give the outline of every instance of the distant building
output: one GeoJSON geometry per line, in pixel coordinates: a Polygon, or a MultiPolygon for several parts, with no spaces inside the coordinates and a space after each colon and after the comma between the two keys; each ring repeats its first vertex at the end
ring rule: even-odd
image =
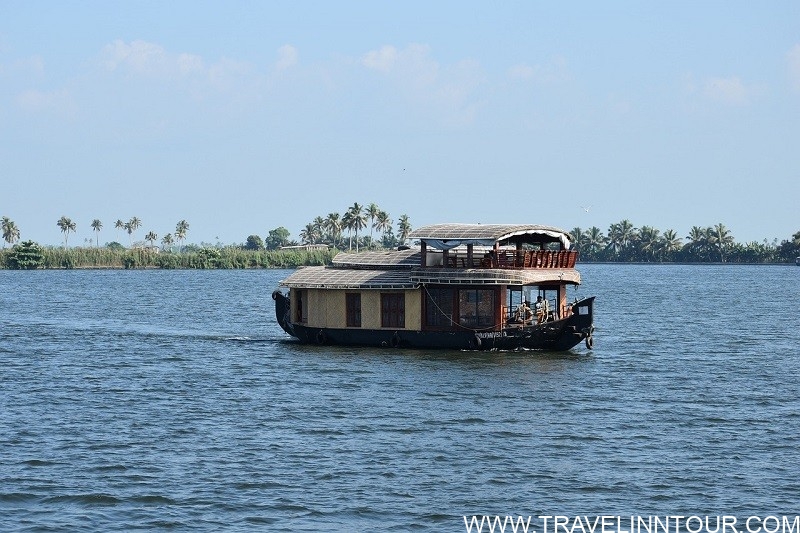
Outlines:
{"type": "Polygon", "coordinates": [[[326,244],[307,244],[305,245],[300,245],[284,246],[279,248],[279,250],[296,251],[327,251],[330,247],[326,244]]]}

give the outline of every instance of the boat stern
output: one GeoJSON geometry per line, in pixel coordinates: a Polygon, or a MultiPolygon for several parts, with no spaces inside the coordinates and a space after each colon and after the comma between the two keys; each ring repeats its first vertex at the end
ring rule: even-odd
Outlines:
{"type": "Polygon", "coordinates": [[[290,305],[290,296],[283,294],[279,289],[272,292],[272,297],[275,302],[275,314],[277,322],[286,333],[296,337],[293,326],[291,322],[290,305]]]}

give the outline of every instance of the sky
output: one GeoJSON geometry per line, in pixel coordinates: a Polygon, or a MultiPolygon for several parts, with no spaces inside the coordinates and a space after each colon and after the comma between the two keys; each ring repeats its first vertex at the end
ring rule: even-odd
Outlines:
{"type": "Polygon", "coordinates": [[[395,221],[406,214],[413,227],[442,222],[546,224],[563,228],[607,228],[622,219],[687,236],[692,226],[726,225],[737,242],[785,240],[800,228],[800,2],[704,1],[647,2],[293,1],[0,1],[0,215],[15,221],[22,238],[53,246],[64,242],[56,221],[66,215],[78,225],[68,244],[83,245],[96,238],[89,223],[101,219],[100,243],[129,240],[114,229],[115,220],[141,219],[138,240],[151,230],[161,238],[184,219],[190,224],[186,242],[233,244],[284,226],[295,240],[314,217],[345,212],[353,203],[376,204],[395,221]]]}

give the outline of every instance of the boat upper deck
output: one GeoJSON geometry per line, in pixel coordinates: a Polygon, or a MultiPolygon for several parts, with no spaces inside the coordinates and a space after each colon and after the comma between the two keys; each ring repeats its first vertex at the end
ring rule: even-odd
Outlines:
{"type": "Polygon", "coordinates": [[[410,238],[419,238],[421,249],[420,265],[424,267],[449,268],[534,269],[545,268],[574,268],[577,260],[577,252],[569,250],[571,243],[570,234],[553,226],[509,224],[438,224],[423,227],[411,233],[410,238]]]}
{"type": "Polygon", "coordinates": [[[569,249],[571,243],[568,233],[553,227],[532,225],[503,225],[441,224],[421,228],[412,233],[410,238],[419,240],[420,248],[385,251],[337,254],[329,267],[316,267],[299,270],[282,282],[283,286],[330,288],[391,288],[416,287],[420,284],[454,284],[523,285],[549,282],[580,284],[580,276],[575,267],[578,252],[569,249]]]}

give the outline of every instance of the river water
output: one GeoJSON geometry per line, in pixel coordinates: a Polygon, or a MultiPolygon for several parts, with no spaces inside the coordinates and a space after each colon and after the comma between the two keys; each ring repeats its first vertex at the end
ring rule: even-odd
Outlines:
{"type": "Polygon", "coordinates": [[[305,346],[294,343],[276,326],[270,293],[289,271],[0,271],[0,531],[204,530],[211,531],[466,531],[465,516],[532,516],[541,533],[543,515],[738,516],[796,515],[800,501],[800,311],[800,267],[782,266],[581,265],[584,284],[568,298],[597,295],[595,349],[590,352],[581,344],[569,353],[422,351],[305,346]]]}

